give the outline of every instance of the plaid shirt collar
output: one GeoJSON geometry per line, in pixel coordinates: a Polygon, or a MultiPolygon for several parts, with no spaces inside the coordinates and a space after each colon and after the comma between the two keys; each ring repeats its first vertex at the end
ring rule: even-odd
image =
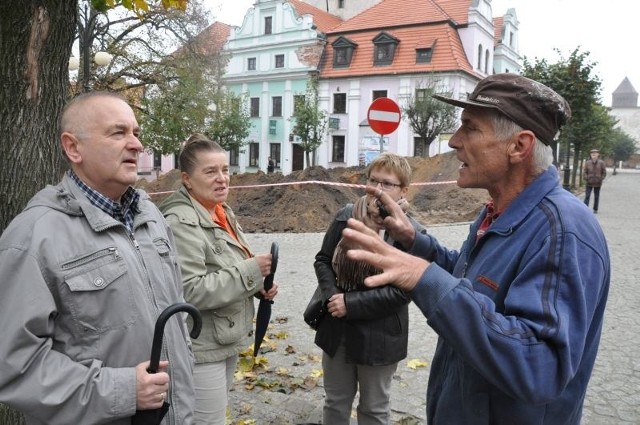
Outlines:
{"type": "Polygon", "coordinates": [[[115,202],[102,194],[86,185],[71,168],[68,172],[69,177],[75,182],[88,199],[90,203],[112,217],[125,225],[129,231],[133,231],[133,223],[135,214],[139,212],[138,203],[140,196],[138,192],[133,187],[129,186],[123,195],[121,196],[120,203],[115,202]]]}

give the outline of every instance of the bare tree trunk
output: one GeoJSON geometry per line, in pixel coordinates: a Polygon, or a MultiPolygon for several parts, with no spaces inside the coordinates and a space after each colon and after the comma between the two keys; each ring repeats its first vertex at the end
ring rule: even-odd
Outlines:
{"type": "Polygon", "coordinates": [[[572,176],[571,177],[571,187],[574,188],[578,187],[576,184],[576,178],[578,170],[580,166],[580,159],[582,155],[581,151],[579,149],[575,149],[574,151],[572,176]]]}
{"type": "Polygon", "coordinates": [[[55,183],[60,177],[63,161],[57,138],[57,125],[58,115],[65,101],[69,85],[68,65],[77,17],[77,0],[24,0],[20,2],[0,1],[0,80],[3,86],[0,92],[0,127],[3,131],[0,135],[0,233],[4,230],[15,215],[19,213],[34,194],[47,184],[55,183]]]}

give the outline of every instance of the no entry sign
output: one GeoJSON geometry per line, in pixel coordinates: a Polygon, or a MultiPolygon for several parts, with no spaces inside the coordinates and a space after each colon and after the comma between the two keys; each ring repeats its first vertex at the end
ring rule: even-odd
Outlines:
{"type": "Polygon", "coordinates": [[[401,116],[400,109],[397,103],[391,99],[385,97],[381,97],[374,100],[369,108],[367,118],[368,118],[368,122],[373,131],[381,135],[390,134],[398,128],[401,116]]]}

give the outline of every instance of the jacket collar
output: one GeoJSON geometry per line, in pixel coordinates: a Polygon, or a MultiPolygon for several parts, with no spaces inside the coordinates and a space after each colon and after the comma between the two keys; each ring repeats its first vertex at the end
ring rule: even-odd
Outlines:
{"type": "MultiPolygon", "coordinates": [[[[65,204],[64,211],[71,215],[84,215],[94,231],[101,231],[114,226],[123,224],[92,204],[83,192],[78,186],[69,176],[65,174],[58,188],[57,197],[65,204]]],[[[155,221],[155,217],[150,210],[149,196],[142,190],[136,189],[139,195],[138,208],[138,212],[134,217],[133,229],[140,225],[149,221],[155,221]]]]}
{"type": "MultiPolygon", "coordinates": [[[[507,232],[519,225],[542,200],[546,196],[553,190],[559,187],[559,175],[555,166],[550,166],[547,170],[535,178],[509,205],[500,215],[495,221],[491,227],[491,231],[501,232],[507,232]]],[[[474,225],[478,226],[482,217],[487,213],[485,208],[481,213],[474,225]]]]}

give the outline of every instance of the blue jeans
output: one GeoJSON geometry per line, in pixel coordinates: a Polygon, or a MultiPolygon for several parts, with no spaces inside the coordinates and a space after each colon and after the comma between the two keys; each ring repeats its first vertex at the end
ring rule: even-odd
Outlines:
{"type": "Polygon", "coordinates": [[[585,205],[589,206],[589,203],[592,190],[593,188],[594,198],[593,210],[597,212],[598,210],[599,200],[599,196],[601,187],[600,186],[596,187],[593,187],[587,184],[586,188],[584,201],[585,205]]]}

